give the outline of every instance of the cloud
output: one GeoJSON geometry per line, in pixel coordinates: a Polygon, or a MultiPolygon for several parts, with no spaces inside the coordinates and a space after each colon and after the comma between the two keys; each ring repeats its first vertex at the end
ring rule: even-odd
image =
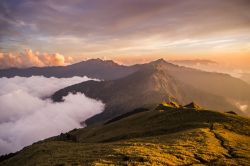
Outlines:
{"type": "Polygon", "coordinates": [[[188,60],[182,59],[184,60],[176,60],[170,61],[177,64],[191,66],[204,65],[217,64],[217,62],[211,60],[205,59],[194,59],[188,60]]]}
{"type": "Polygon", "coordinates": [[[246,104],[242,104],[238,102],[237,101],[235,105],[238,107],[236,108],[238,108],[244,113],[246,113],[248,115],[247,109],[248,111],[248,105],[246,104]]]}
{"type": "Polygon", "coordinates": [[[19,68],[29,67],[36,66],[40,67],[45,66],[61,66],[66,65],[72,63],[73,60],[72,57],[66,57],[58,53],[52,54],[46,54],[48,53],[41,54],[38,52],[34,52],[30,49],[26,49],[24,52],[20,53],[0,53],[0,68],[18,67],[19,68]]]}
{"type": "MultiPolygon", "coordinates": [[[[0,41],[2,38],[2,47],[6,50],[27,46],[33,49],[46,49],[55,52],[54,49],[66,52],[81,54],[90,54],[102,50],[110,50],[109,54],[115,51],[118,44],[122,48],[126,48],[131,46],[137,46],[137,43],[133,44],[134,41],[145,39],[152,37],[159,36],[164,40],[176,41],[180,40],[213,37],[229,36],[235,38],[244,36],[249,38],[249,6],[250,4],[248,0],[212,0],[208,1],[192,0],[135,0],[102,0],[104,1],[92,0],[71,1],[65,0],[45,0],[41,1],[27,0],[20,1],[16,0],[11,1],[7,0],[2,0],[0,4],[0,41]],[[65,39],[62,44],[62,38],[65,39]],[[43,48],[39,48],[42,44],[43,48]]],[[[143,47],[145,43],[138,43],[143,47]]]]}
{"type": "Polygon", "coordinates": [[[224,66],[223,66],[219,63],[213,60],[207,59],[183,59],[179,60],[170,60],[170,62],[181,66],[189,67],[206,71],[211,72],[218,72],[231,74],[231,70],[226,70],[224,66]]]}
{"type": "Polygon", "coordinates": [[[240,0],[236,1],[232,0],[212,0],[208,1],[190,0],[185,1],[181,0],[174,1],[170,0],[157,0],[153,1],[149,0],[129,0],[125,1],[121,0],[108,0],[100,1],[96,0],[76,1],[58,0],[52,1],[46,0],[42,1],[26,0],[22,3],[18,2],[12,3],[7,0],[3,0],[2,5],[2,14],[5,22],[14,28],[14,26],[45,34],[54,35],[64,34],[84,37],[87,35],[93,36],[100,35],[113,35],[117,37],[123,35],[128,35],[132,33],[137,33],[146,30],[143,34],[148,34],[148,32],[169,32],[170,35],[176,28],[180,29],[179,33],[189,33],[188,30],[192,33],[199,34],[205,31],[203,28],[206,27],[206,31],[219,31],[235,28],[245,28],[249,25],[248,18],[249,11],[247,10],[250,3],[246,0],[240,0]],[[38,28],[32,29],[34,23],[38,28]],[[70,24],[72,26],[66,26],[70,24]],[[182,25],[188,25],[185,27],[182,25]]]}
{"type": "Polygon", "coordinates": [[[89,78],[85,77],[61,78],[62,79],[54,78],[47,78],[40,76],[25,78],[21,77],[7,78],[0,78],[0,154],[3,154],[17,151],[24,147],[42,139],[57,135],[64,132],[77,128],[82,127],[80,123],[90,117],[103,111],[105,105],[100,101],[95,100],[87,97],[83,94],[70,94],[64,97],[65,102],[59,103],[54,103],[47,97],[54,93],[57,90],[69,85],[89,80],[89,78]]]}

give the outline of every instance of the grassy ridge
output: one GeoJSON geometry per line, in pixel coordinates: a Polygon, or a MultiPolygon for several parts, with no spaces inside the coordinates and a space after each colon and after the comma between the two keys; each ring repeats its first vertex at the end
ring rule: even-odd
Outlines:
{"type": "Polygon", "coordinates": [[[180,108],[173,108],[165,110],[154,110],[138,113],[121,119],[105,125],[98,125],[72,131],[68,133],[45,140],[25,148],[13,157],[0,163],[0,165],[110,165],[186,165],[198,164],[213,165],[249,165],[250,157],[250,120],[233,114],[221,113],[205,110],[188,109],[180,108]]]}
{"type": "Polygon", "coordinates": [[[134,115],[106,125],[101,125],[85,128],[70,132],[69,134],[73,136],[79,142],[101,142],[116,141],[121,139],[125,139],[139,137],[146,137],[148,136],[165,134],[191,129],[197,128],[210,127],[213,122],[221,123],[226,126],[231,130],[238,133],[245,133],[250,134],[250,127],[249,120],[236,115],[222,113],[205,110],[198,111],[194,109],[183,109],[169,108],[169,111],[155,110],[139,113],[134,115]]]}

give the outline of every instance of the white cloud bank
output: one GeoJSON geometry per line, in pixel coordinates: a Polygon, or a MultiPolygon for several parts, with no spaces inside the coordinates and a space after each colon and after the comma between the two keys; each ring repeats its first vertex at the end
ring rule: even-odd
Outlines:
{"type": "Polygon", "coordinates": [[[0,78],[0,151],[0,155],[16,151],[39,140],[66,132],[72,129],[81,127],[80,122],[81,122],[94,115],[103,111],[104,105],[101,101],[97,101],[93,99],[88,98],[83,94],[70,94],[64,98],[66,100],[61,103],[53,103],[50,99],[46,98],[58,90],[66,86],[77,83],[89,80],[89,78],[85,77],[60,78],[47,78],[40,76],[26,78],[22,77],[6,78],[0,78]]]}

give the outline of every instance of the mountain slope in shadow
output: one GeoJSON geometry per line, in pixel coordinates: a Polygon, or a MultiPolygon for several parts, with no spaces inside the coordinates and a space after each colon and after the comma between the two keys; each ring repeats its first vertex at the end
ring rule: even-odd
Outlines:
{"type": "Polygon", "coordinates": [[[250,105],[250,85],[243,81],[237,78],[235,78],[227,74],[224,74],[212,72],[207,72],[195,69],[180,66],[169,63],[162,59],[157,60],[149,63],[137,65],[129,66],[120,65],[110,60],[104,61],[100,59],[93,59],[66,66],[52,67],[35,67],[23,69],[19,69],[15,68],[10,69],[0,70],[0,77],[7,77],[22,76],[27,77],[37,75],[48,77],[58,77],[87,76],[93,78],[97,78],[103,80],[114,80],[122,78],[134,73],[144,68],[149,65],[156,64],[161,65],[163,70],[167,71],[167,73],[175,79],[180,81],[202,91],[215,95],[223,97],[231,103],[239,108],[243,105],[246,105],[249,109],[244,111],[250,115],[249,111],[250,105]]]}
{"type": "Polygon", "coordinates": [[[175,65],[168,63],[162,59],[155,61],[151,63],[161,64],[163,70],[165,70],[172,76],[177,79],[198,89],[212,94],[222,96],[228,99],[232,99],[236,101],[240,101],[244,103],[249,103],[250,101],[250,85],[245,82],[237,78],[235,78],[227,74],[212,72],[208,72],[196,69],[181,66],[175,65]]]}
{"type": "MultiPolygon", "coordinates": [[[[111,81],[103,81],[99,82],[93,81],[89,81],[70,86],[60,90],[55,93],[52,97],[53,101],[62,101],[63,97],[70,93],[75,93],[79,92],[83,93],[87,96],[95,99],[102,100],[106,105],[105,111],[87,120],[86,122],[88,125],[105,121],[139,107],[143,107],[145,106],[149,107],[153,107],[160,101],[167,101],[165,102],[175,101],[181,104],[188,103],[192,101],[195,101],[201,105],[210,109],[222,110],[223,111],[232,109],[237,111],[237,108],[232,105],[223,97],[205,92],[191,86],[171,76],[168,72],[164,67],[161,63],[151,63],[146,65],[138,71],[126,77],[119,79],[111,81]]],[[[172,65],[171,63],[166,65],[172,65]]]]}

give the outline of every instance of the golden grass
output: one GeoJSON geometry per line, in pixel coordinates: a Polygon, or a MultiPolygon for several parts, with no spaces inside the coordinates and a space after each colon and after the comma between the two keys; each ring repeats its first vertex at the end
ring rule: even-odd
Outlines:
{"type": "Polygon", "coordinates": [[[185,110],[185,112],[168,112],[150,111],[137,114],[107,125],[94,126],[83,129],[73,131],[68,133],[74,136],[78,142],[68,140],[60,141],[61,137],[52,138],[32,145],[23,149],[23,150],[13,157],[0,163],[1,166],[22,165],[28,166],[39,165],[55,165],[59,166],[76,165],[171,165],[250,165],[250,137],[249,128],[250,124],[249,119],[242,118],[236,115],[230,115],[207,111],[195,111],[185,110]]]}

